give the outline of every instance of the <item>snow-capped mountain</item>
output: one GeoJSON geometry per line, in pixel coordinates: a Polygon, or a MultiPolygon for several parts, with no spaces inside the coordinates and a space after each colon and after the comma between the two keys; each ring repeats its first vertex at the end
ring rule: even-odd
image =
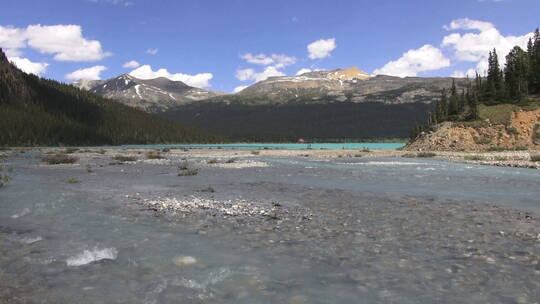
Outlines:
{"type": "Polygon", "coordinates": [[[186,104],[197,101],[208,99],[222,94],[218,92],[191,87],[180,81],[173,81],[164,77],[146,80],[136,78],[128,74],[124,74],[117,77],[103,81],[80,81],[73,84],[79,87],[86,89],[93,93],[122,102],[127,105],[141,109],[150,112],[162,112],[172,107],[186,104]]]}

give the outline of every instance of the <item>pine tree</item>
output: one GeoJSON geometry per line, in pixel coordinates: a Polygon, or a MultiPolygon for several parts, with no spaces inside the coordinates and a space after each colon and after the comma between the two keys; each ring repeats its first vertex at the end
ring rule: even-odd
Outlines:
{"type": "Polygon", "coordinates": [[[505,82],[508,94],[511,99],[516,101],[520,101],[527,96],[528,92],[529,66],[529,61],[528,54],[519,47],[517,45],[506,57],[507,61],[505,71],[505,82]]]}
{"type": "Polygon", "coordinates": [[[532,47],[532,51],[530,55],[532,60],[532,65],[530,69],[529,82],[531,86],[530,87],[531,92],[538,94],[540,93],[540,30],[537,28],[534,35],[532,43],[533,43],[532,47]]]}
{"type": "Polygon", "coordinates": [[[487,101],[491,103],[498,103],[502,101],[503,95],[503,75],[499,65],[498,56],[495,49],[489,53],[488,64],[488,73],[486,81],[485,96],[487,101]]]}

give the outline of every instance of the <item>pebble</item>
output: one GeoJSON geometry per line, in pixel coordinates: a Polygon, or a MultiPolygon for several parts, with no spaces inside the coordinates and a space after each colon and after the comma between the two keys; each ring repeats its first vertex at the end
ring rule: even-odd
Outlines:
{"type": "Polygon", "coordinates": [[[197,259],[195,257],[189,256],[179,256],[175,258],[174,257],[173,261],[176,266],[181,267],[192,265],[197,263],[197,259]]]}

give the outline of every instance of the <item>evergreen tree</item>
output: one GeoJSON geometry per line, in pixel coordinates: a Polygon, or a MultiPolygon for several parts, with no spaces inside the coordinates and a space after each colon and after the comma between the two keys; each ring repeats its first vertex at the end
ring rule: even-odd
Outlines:
{"type": "Polygon", "coordinates": [[[501,102],[504,94],[503,87],[503,76],[499,63],[498,56],[495,49],[489,53],[488,64],[488,73],[486,81],[485,94],[486,100],[489,100],[493,103],[497,103],[501,102]]]}
{"type": "Polygon", "coordinates": [[[534,35],[532,45],[532,51],[530,55],[531,59],[532,67],[531,65],[529,79],[531,93],[540,94],[540,30],[537,28],[534,35]]]}
{"type": "Polygon", "coordinates": [[[528,54],[519,47],[517,45],[506,57],[505,82],[508,94],[511,100],[521,101],[528,94],[529,62],[528,54]]]}
{"type": "Polygon", "coordinates": [[[452,83],[448,107],[448,115],[450,116],[454,116],[458,114],[459,114],[459,98],[456,87],[455,80],[453,80],[452,83]]]}

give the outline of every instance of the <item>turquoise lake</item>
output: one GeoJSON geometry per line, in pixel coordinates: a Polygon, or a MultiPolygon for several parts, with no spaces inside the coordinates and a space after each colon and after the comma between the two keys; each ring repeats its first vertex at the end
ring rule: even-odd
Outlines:
{"type": "Polygon", "coordinates": [[[129,148],[142,149],[158,149],[169,148],[176,149],[180,148],[189,149],[238,149],[242,150],[263,149],[290,149],[294,150],[309,149],[362,149],[366,148],[371,149],[384,149],[386,150],[402,148],[406,143],[315,143],[311,144],[301,143],[238,143],[236,144],[185,144],[163,145],[133,145],[111,146],[105,148],[112,148],[125,149],[129,148]]]}

